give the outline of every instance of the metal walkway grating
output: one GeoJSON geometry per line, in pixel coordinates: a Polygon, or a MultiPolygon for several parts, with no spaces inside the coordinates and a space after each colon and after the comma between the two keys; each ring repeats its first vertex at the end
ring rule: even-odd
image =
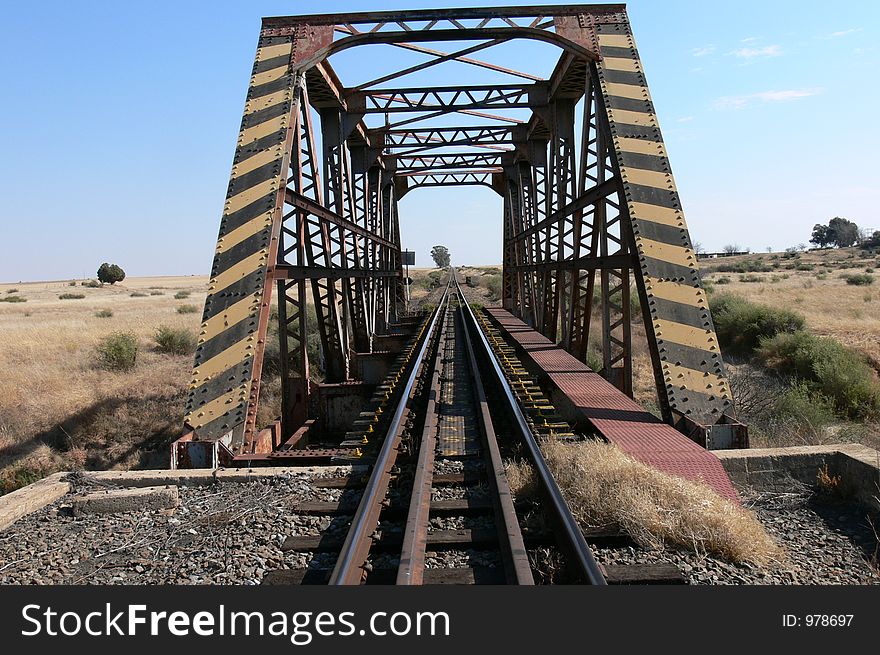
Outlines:
{"type": "Polygon", "coordinates": [[[723,497],[739,502],[738,495],[717,457],[648,412],[602,377],[505,310],[488,307],[487,311],[506,337],[531,364],[544,372],[555,389],[604,437],[634,458],[665,472],[687,479],[706,483],[723,497]]]}

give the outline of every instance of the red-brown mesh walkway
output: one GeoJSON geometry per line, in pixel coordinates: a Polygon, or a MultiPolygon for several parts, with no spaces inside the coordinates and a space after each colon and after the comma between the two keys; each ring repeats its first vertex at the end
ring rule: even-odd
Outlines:
{"type": "Polygon", "coordinates": [[[737,493],[717,457],[645,410],[590,368],[506,311],[498,308],[488,308],[487,312],[521,354],[544,372],[552,384],[601,435],[634,458],[665,472],[692,480],[705,482],[724,497],[739,502],[737,493]]]}

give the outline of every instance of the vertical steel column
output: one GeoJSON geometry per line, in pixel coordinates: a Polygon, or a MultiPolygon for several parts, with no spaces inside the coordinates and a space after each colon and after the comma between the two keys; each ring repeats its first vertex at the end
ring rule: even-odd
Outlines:
{"type": "MultiPolygon", "coordinates": [[[[342,381],[348,378],[348,352],[335,281],[324,278],[311,278],[312,296],[315,308],[324,359],[325,378],[329,383],[342,381]]],[[[304,234],[306,241],[306,266],[332,268],[333,263],[330,228],[326,222],[303,211],[304,234]]],[[[301,133],[300,166],[309,172],[302,175],[313,182],[309,189],[314,200],[320,205],[324,205],[322,188],[315,153],[315,142],[310,109],[305,101],[301,133]]]]}
{"type": "MultiPolygon", "coordinates": [[[[520,241],[520,250],[518,256],[521,263],[529,267],[521,273],[522,298],[524,305],[521,310],[521,318],[529,325],[535,328],[538,324],[538,297],[537,290],[539,273],[532,268],[540,259],[537,233],[526,237],[525,242],[520,241]]],[[[537,221],[534,176],[533,168],[529,162],[519,162],[516,173],[517,185],[519,192],[519,204],[523,230],[533,227],[537,221]]]]}
{"type": "MultiPolygon", "coordinates": [[[[344,128],[344,113],[337,107],[320,109],[326,206],[344,218],[351,218],[353,214],[351,187],[344,128]]],[[[352,340],[353,306],[353,295],[350,278],[344,277],[337,280],[328,280],[328,284],[336,287],[341,297],[343,335],[342,340],[343,350],[347,355],[352,340]]],[[[350,265],[348,239],[344,229],[336,224],[328,227],[331,266],[346,270],[350,265]]]]}
{"type": "Polygon", "coordinates": [[[507,183],[503,196],[503,210],[502,229],[503,233],[502,260],[502,307],[507,310],[513,312],[519,303],[519,296],[514,268],[515,264],[515,249],[512,239],[514,233],[513,222],[513,215],[510,202],[509,183],[507,183]]]}
{"type": "MultiPolygon", "coordinates": [[[[281,364],[282,392],[281,434],[283,439],[289,437],[308,417],[310,386],[310,373],[307,346],[308,333],[306,280],[278,280],[278,334],[281,364]]],[[[306,260],[305,247],[305,217],[302,212],[295,209],[285,215],[279,242],[278,264],[304,265],[306,260]]],[[[298,158],[291,162],[287,184],[299,192],[308,192],[304,171],[298,158]]],[[[302,135],[303,107],[295,113],[294,138],[291,151],[298,155],[301,150],[300,139],[302,135]]]]}
{"type": "MultiPolygon", "coordinates": [[[[551,213],[559,212],[575,199],[577,179],[574,120],[575,98],[559,98],[553,105],[553,125],[552,154],[554,180],[551,213]]],[[[557,318],[553,321],[561,327],[560,343],[566,348],[571,347],[572,317],[572,286],[576,271],[569,268],[560,268],[557,273],[554,307],[557,318]]],[[[556,260],[561,262],[572,260],[574,248],[573,238],[575,230],[573,214],[560,216],[556,224],[556,260]]]]}
{"type": "MultiPolygon", "coordinates": [[[[630,278],[629,268],[611,268],[606,266],[600,269],[602,329],[602,348],[603,376],[628,395],[632,396],[632,364],[630,278]]],[[[624,196],[618,191],[616,203],[607,196],[597,203],[594,228],[598,234],[599,257],[606,258],[610,255],[625,255],[630,253],[630,238],[623,223],[625,207],[621,208],[620,199],[624,196]],[[609,208],[613,214],[609,217],[609,208]]],[[[600,107],[602,98],[595,65],[591,65],[589,74],[593,77],[598,127],[596,136],[598,161],[597,180],[600,184],[615,175],[614,167],[611,158],[613,154],[611,129],[600,107]]]]}
{"type": "MultiPolygon", "coordinates": [[[[372,233],[387,239],[387,232],[385,228],[383,192],[384,177],[382,169],[378,166],[371,166],[368,171],[369,185],[369,228],[372,233]]],[[[374,330],[371,334],[371,344],[373,335],[386,332],[389,319],[389,287],[388,278],[380,277],[375,280],[374,306],[375,318],[374,330]]],[[[374,260],[376,268],[383,271],[391,270],[390,254],[384,246],[373,243],[372,247],[374,260]]]]}

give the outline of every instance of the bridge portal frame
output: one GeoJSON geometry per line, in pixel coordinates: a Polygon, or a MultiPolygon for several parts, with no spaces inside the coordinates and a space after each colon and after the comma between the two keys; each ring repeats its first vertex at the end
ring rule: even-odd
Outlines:
{"type": "Polygon", "coordinates": [[[352,380],[352,356],[373,351],[375,339],[402,318],[404,297],[398,200],[420,186],[487,185],[503,198],[502,306],[583,361],[600,358],[599,372],[626,394],[632,396],[632,314],[640,314],[650,350],[662,418],[704,444],[743,445],[745,429],[732,419],[732,399],[707,300],[658,123],[624,5],[569,5],[397,11],[264,18],[220,229],[186,409],[184,441],[220,445],[235,455],[263,452],[279,445],[316,414],[307,345],[311,334],[319,336],[326,384],[346,384],[352,380]],[[381,43],[429,55],[432,59],[350,88],[343,86],[327,58],[348,48],[381,43]],[[472,58],[471,54],[514,39],[532,39],[559,46],[560,58],[549,80],[472,58]],[[518,83],[431,88],[375,86],[447,61],[463,62],[519,78],[518,83]],[[268,431],[256,424],[266,347],[275,325],[279,333],[283,415],[268,431]],[[499,121],[497,125],[419,126],[420,121],[466,115],[499,121]],[[526,123],[483,111],[526,107],[532,115],[526,123]],[[418,44],[457,41],[478,43],[452,52],[437,51],[418,44]],[[385,111],[386,126],[369,129],[364,116],[385,111]],[[277,318],[271,311],[273,293],[278,300],[277,318]],[[466,152],[435,152],[450,146],[466,152]]]}

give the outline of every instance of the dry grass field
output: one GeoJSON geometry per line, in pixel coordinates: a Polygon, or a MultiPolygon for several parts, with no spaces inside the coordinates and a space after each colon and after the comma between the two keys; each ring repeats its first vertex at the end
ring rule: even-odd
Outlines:
{"type": "Polygon", "coordinates": [[[179,434],[184,399],[191,367],[191,357],[156,353],[152,339],[159,325],[198,330],[207,284],[207,277],[159,277],[127,279],[116,285],[93,288],[61,282],[0,284],[0,297],[19,296],[27,301],[0,304],[0,493],[59,469],[72,467],[103,468],[166,464],[168,441],[179,434]],[[100,369],[94,349],[101,339],[116,331],[134,332],[140,345],[136,367],[128,373],[100,369]],[[83,294],[83,299],[58,299],[61,294],[83,294]],[[196,311],[178,314],[179,306],[193,305],[196,311]],[[102,311],[113,316],[98,317],[102,311]],[[187,299],[174,297],[188,293],[187,299]]]}
{"type": "Polygon", "coordinates": [[[854,248],[798,253],[797,258],[763,253],[712,260],[703,260],[702,265],[704,279],[713,284],[717,293],[729,291],[754,302],[788,308],[801,314],[807,319],[807,327],[816,334],[832,337],[844,344],[860,349],[873,360],[875,367],[880,368],[880,257],[854,248]],[[773,271],[749,273],[715,272],[718,267],[735,266],[744,262],[754,262],[771,267],[773,271]],[[864,286],[848,284],[843,276],[859,274],[873,275],[878,281],[864,286]],[[723,278],[730,280],[725,286],[717,283],[723,278]]]}
{"type": "MultiPolygon", "coordinates": [[[[207,277],[129,278],[117,285],[92,288],[66,281],[0,284],[0,299],[17,296],[27,301],[0,303],[0,494],[62,468],[124,468],[166,465],[169,443],[179,435],[192,355],[170,355],[158,351],[153,339],[159,326],[166,326],[197,333],[206,291],[207,277]],[[135,369],[124,373],[101,368],[95,349],[103,338],[118,331],[134,333],[140,345],[135,369]],[[84,298],[60,299],[62,294],[82,294],[84,298]],[[194,306],[190,313],[179,313],[180,306],[194,306]]],[[[844,275],[869,274],[880,267],[880,258],[855,249],[797,253],[760,254],[703,261],[704,278],[717,294],[730,292],[759,303],[791,309],[805,316],[807,331],[830,337],[865,354],[876,371],[880,369],[880,282],[862,286],[847,284],[844,275]],[[753,272],[718,271],[730,267],[766,269],[753,272]]],[[[643,328],[636,324],[633,331],[635,395],[648,409],[656,410],[656,398],[643,328]]],[[[468,297],[487,306],[499,303],[500,267],[461,267],[459,275],[462,282],[469,276],[468,297]]],[[[436,269],[411,269],[413,306],[432,302],[438,280],[436,269]]],[[[260,418],[267,421],[278,402],[275,381],[266,380],[260,418]]],[[[880,442],[880,427],[870,422],[860,427],[857,437],[880,442]]],[[[822,440],[840,437],[839,425],[824,429],[822,440]]],[[[821,439],[815,435],[801,439],[821,439]]]]}

